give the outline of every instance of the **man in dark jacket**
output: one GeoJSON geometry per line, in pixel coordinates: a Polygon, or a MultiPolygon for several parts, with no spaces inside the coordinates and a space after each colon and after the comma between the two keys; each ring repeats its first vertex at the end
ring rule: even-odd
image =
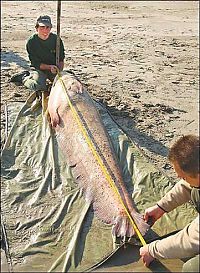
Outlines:
{"type": "MultiPolygon", "coordinates": [[[[36,33],[31,36],[28,40],[26,44],[26,51],[27,49],[29,59],[31,63],[31,72],[25,71],[25,72],[13,77],[12,81],[17,81],[23,83],[25,86],[33,91],[47,91],[47,86],[46,82],[48,78],[52,82],[55,77],[57,72],[56,59],[56,51],[57,35],[51,32],[52,27],[51,18],[46,15],[39,17],[36,22],[35,29],[36,27],[36,33]]],[[[58,69],[62,72],[64,65],[64,57],[65,59],[64,46],[62,40],[60,40],[60,52],[58,69]]]]}

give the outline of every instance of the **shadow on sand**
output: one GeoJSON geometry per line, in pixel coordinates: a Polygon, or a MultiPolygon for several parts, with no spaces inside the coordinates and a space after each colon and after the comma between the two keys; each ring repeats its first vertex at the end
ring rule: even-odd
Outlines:
{"type": "Polygon", "coordinates": [[[8,68],[13,69],[13,64],[15,64],[20,67],[24,69],[30,68],[29,67],[29,62],[22,57],[17,53],[12,51],[8,51],[2,50],[1,53],[1,69],[8,68]]]}

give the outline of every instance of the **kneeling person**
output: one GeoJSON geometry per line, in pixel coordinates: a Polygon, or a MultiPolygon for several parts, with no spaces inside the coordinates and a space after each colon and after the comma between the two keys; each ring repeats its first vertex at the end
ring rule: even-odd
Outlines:
{"type": "MultiPolygon", "coordinates": [[[[46,15],[39,17],[36,22],[35,29],[36,27],[36,33],[31,36],[27,41],[26,48],[31,65],[31,69],[29,73],[25,71],[11,78],[11,81],[16,82],[20,82],[24,84],[27,88],[33,91],[47,91],[47,83],[46,85],[47,78],[51,83],[55,77],[57,72],[56,59],[56,53],[57,35],[51,32],[52,27],[51,18],[46,15]]],[[[60,52],[58,69],[62,72],[64,65],[64,60],[65,56],[64,47],[62,40],[60,38],[60,52]]]]}
{"type": "MultiPolygon", "coordinates": [[[[178,176],[181,179],[156,205],[145,210],[145,215],[144,215],[146,222],[150,217],[155,222],[165,213],[169,212],[181,205],[191,200],[199,213],[200,209],[199,205],[200,201],[200,188],[199,165],[199,154],[200,150],[199,148],[200,144],[199,137],[191,135],[187,135],[180,138],[171,148],[169,154],[169,159],[174,168],[174,169],[178,176]]],[[[183,266],[182,272],[199,272],[199,214],[198,215],[189,225],[187,225],[184,229],[173,235],[161,240],[157,240],[141,248],[140,249],[140,254],[145,265],[148,266],[155,258],[160,259],[190,258],[183,266]]]]}

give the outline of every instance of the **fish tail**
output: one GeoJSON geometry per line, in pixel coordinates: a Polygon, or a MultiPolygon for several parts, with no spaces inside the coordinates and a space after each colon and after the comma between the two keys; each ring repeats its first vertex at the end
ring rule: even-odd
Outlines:
{"type": "Polygon", "coordinates": [[[136,225],[142,235],[145,235],[148,230],[150,227],[144,220],[142,215],[135,211],[134,210],[131,214],[136,225]]]}
{"type": "MultiPolygon", "coordinates": [[[[133,226],[130,221],[130,220],[127,216],[121,215],[115,218],[113,227],[112,228],[112,232],[113,236],[120,237],[128,237],[130,238],[135,235],[136,232],[135,231],[133,226]]],[[[136,212],[132,212],[131,214],[135,223],[137,227],[143,236],[146,233],[149,228],[149,226],[144,220],[142,215],[136,212]]]]}
{"type": "Polygon", "coordinates": [[[132,237],[135,233],[134,229],[133,228],[130,223],[130,220],[126,217],[128,216],[120,215],[115,218],[113,227],[112,228],[112,232],[113,236],[124,238],[122,237],[132,237]]]}

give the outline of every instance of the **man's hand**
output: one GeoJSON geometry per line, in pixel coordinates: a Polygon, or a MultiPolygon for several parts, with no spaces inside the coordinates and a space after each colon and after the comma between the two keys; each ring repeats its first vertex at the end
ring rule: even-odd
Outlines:
{"type": "Polygon", "coordinates": [[[156,206],[153,206],[145,210],[144,219],[146,222],[151,221],[152,225],[153,224],[166,212],[159,207],[157,206],[159,205],[154,205],[156,206]]]}
{"type": "Polygon", "coordinates": [[[148,249],[148,245],[146,245],[140,248],[140,254],[143,262],[146,267],[150,266],[148,265],[155,259],[149,254],[148,249]]]}
{"type": "Polygon", "coordinates": [[[56,65],[52,65],[41,63],[40,66],[40,70],[46,70],[51,71],[52,74],[57,74],[58,69],[56,65]]]}

